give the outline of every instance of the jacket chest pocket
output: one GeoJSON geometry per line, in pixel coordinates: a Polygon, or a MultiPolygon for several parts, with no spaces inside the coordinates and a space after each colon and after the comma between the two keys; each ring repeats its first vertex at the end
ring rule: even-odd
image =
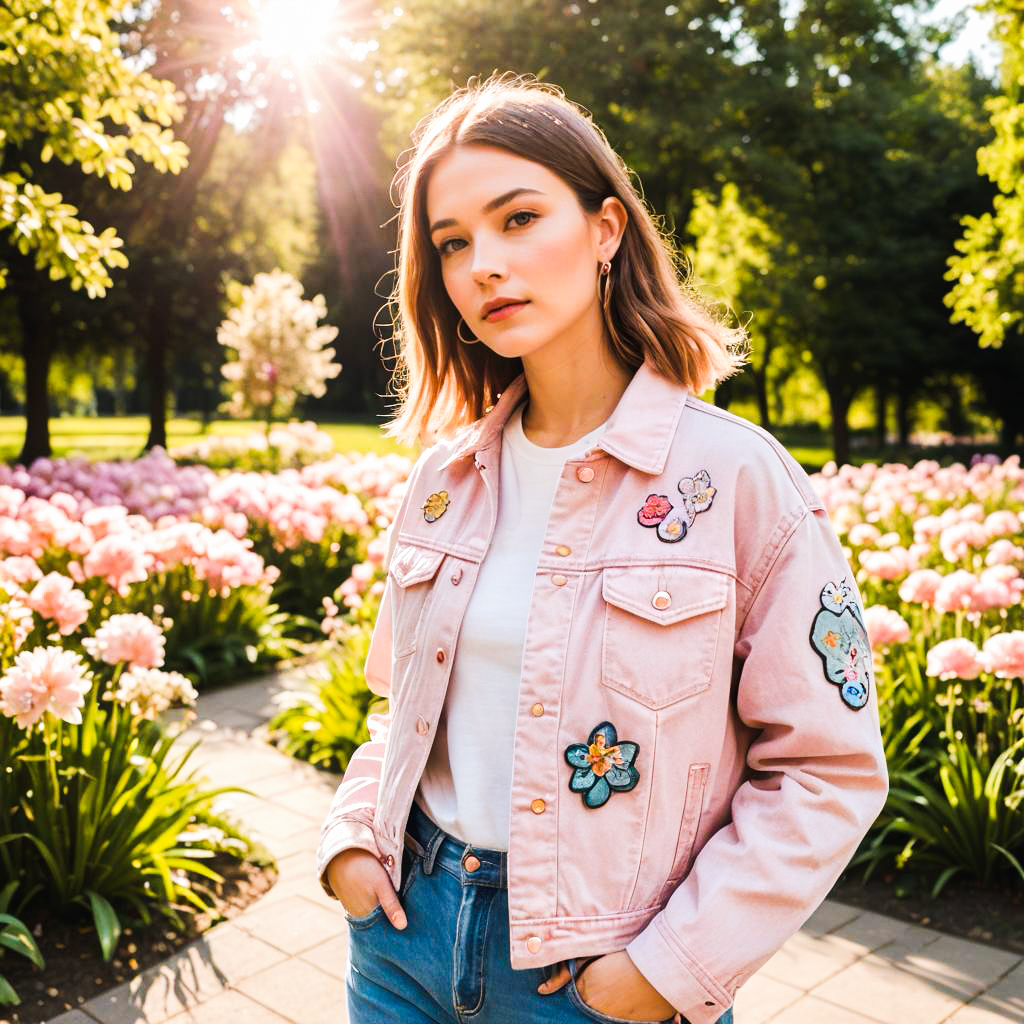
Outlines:
{"type": "Polygon", "coordinates": [[[415,545],[399,543],[393,553],[388,572],[394,584],[392,619],[392,644],[393,658],[397,660],[407,656],[415,651],[424,615],[439,568],[445,556],[443,552],[422,548],[415,545]]]}
{"type": "Polygon", "coordinates": [[[603,684],[656,711],[705,691],[710,684],[718,646],[723,612],[729,600],[730,579],[722,574],[689,567],[630,567],[604,569],[602,576],[602,593],[606,605],[602,653],[603,684]]]}

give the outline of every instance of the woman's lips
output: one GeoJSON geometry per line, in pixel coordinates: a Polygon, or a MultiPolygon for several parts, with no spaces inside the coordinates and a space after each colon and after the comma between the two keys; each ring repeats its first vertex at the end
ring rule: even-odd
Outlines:
{"type": "Polygon", "coordinates": [[[528,301],[511,304],[502,307],[489,313],[486,317],[487,322],[493,322],[506,319],[514,315],[528,304],[528,301]]]}

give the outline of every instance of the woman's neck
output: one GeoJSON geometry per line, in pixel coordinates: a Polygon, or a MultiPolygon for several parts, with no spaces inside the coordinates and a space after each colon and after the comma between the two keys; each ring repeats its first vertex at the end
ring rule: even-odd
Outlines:
{"type": "Polygon", "coordinates": [[[524,370],[528,387],[528,397],[522,420],[523,430],[529,440],[541,447],[562,447],[571,444],[605,422],[614,410],[632,377],[632,371],[622,367],[602,343],[600,348],[588,352],[579,350],[560,360],[524,358],[524,370]]]}

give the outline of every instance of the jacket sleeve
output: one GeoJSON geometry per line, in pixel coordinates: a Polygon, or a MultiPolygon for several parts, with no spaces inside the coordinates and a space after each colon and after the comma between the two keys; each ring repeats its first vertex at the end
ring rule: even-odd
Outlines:
{"type": "Polygon", "coordinates": [[[738,626],[734,656],[735,711],[753,736],[746,754],[747,771],[731,802],[731,820],[711,836],[664,907],[625,948],[640,972],[692,1024],[713,1024],[733,1002],[736,990],[802,926],[832,887],[884,805],[888,786],[871,660],[856,583],[825,510],[804,507],[779,526],[774,557],[769,546],[760,582],[751,581],[752,594],[738,626]]]}
{"type": "MultiPolygon", "coordinates": [[[[371,713],[366,720],[371,739],[358,747],[352,756],[322,826],[316,856],[316,872],[325,894],[337,900],[327,881],[326,870],[332,859],[345,849],[356,847],[380,856],[372,829],[386,744],[392,716],[390,708],[386,713],[371,713]]],[[[364,674],[369,689],[380,697],[389,698],[392,666],[392,618],[393,584],[390,574],[386,580],[364,667],[364,674]]],[[[398,533],[405,516],[416,477],[424,459],[422,455],[409,477],[404,499],[390,529],[384,565],[389,565],[398,533]]]]}

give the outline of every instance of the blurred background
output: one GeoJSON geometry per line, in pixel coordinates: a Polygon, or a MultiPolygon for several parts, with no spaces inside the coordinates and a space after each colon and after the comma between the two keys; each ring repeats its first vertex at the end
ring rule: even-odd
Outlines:
{"type": "Polygon", "coordinates": [[[10,461],[71,452],[124,456],[244,425],[226,422],[219,326],[256,274],[280,269],[300,281],[306,296],[322,295],[341,372],[295,404],[294,414],[336,427],[338,443],[385,418],[396,222],[389,184],[413,125],[454,88],[496,69],[536,74],[587,108],[638,177],[646,200],[675,239],[698,284],[751,332],[754,359],[743,374],[706,397],[773,430],[807,466],[909,456],[936,445],[952,457],[979,450],[1012,452],[1024,436],[1022,309],[1024,302],[1021,81],[1021,15],[1005,0],[979,5],[878,0],[689,0],[685,2],[420,0],[391,4],[343,0],[157,0],[141,3],[95,3],[109,35],[58,15],[77,4],[26,4],[22,24],[7,22],[18,56],[2,70],[0,248],[0,457],[10,461]],[[151,106],[158,85],[166,109],[151,106]],[[57,202],[74,209],[56,219],[57,202]]]}

